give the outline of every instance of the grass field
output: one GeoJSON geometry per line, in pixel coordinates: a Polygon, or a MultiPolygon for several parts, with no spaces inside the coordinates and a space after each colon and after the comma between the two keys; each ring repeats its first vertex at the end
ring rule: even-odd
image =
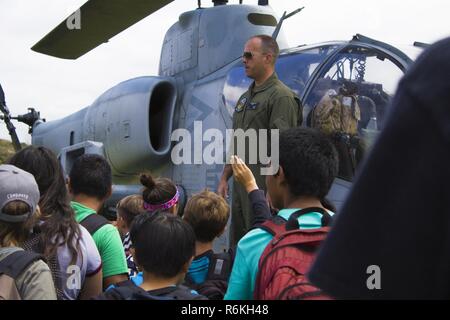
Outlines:
{"type": "MultiPolygon", "coordinates": [[[[11,142],[6,140],[0,139],[0,164],[4,163],[8,158],[14,154],[14,150],[13,146],[11,142]]],[[[23,147],[28,145],[26,145],[26,144],[22,144],[23,147]]]]}

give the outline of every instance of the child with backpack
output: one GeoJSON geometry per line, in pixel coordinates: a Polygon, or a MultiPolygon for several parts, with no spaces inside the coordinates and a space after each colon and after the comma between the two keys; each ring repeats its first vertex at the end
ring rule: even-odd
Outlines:
{"type": "Polygon", "coordinates": [[[129,195],[118,202],[116,207],[117,211],[117,215],[116,226],[123,240],[123,244],[129,272],[129,277],[133,277],[139,272],[134,262],[130,249],[131,247],[130,230],[132,223],[137,216],[145,212],[144,207],[144,203],[143,199],[141,195],[129,195]]]}
{"type": "Polygon", "coordinates": [[[39,220],[34,229],[23,245],[23,249],[41,254],[45,257],[52,274],[58,300],[88,299],[102,293],[102,261],[94,241],[88,231],[77,223],[75,219],[75,214],[71,207],[62,168],[56,156],[50,149],[40,146],[28,146],[14,154],[7,162],[30,173],[34,176],[40,192],[40,198],[39,202],[40,212],[39,220]]]}
{"type": "Polygon", "coordinates": [[[113,284],[128,280],[128,269],[122,242],[118,230],[103,216],[98,214],[104,205],[105,201],[109,198],[112,192],[112,170],[110,165],[103,156],[95,154],[83,154],[75,160],[69,174],[68,188],[72,197],[71,207],[75,213],[75,220],[91,234],[99,253],[101,257],[102,283],[102,288],[105,289],[113,284]]]}
{"type": "Polygon", "coordinates": [[[338,170],[338,158],[336,150],[328,139],[320,132],[304,128],[291,128],[280,133],[279,166],[277,173],[272,176],[266,176],[267,191],[275,208],[279,209],[278,214],[272,218],[263,191],[259,189],[250,171],[239,158],[234,157],[233,172],[236,179],[244,185],[255,213],[259,215],[264,212],[268,220],[247,233],[239,242],[227,292],[224,298],[229,300],[274,299],[324,298],[321,292],[309,284],[305,275],[314,257],[315,252],[327,233],[327,226],[333,213],[323,207],[322,202],[330,188],[338,170]]]}
{"type": "MultiPolygon", "coordinates": [[[[178,210],[178,206],[180,195],[178,187],[168,178],[155,178],[150,174],[140,174],[140,181],[144,188],[142,191],[142,211],[151,213],[163,210],[171,213],[177,216],[178,210]]],[[[128,254],[126,253],[128,265],[134,267],[130,273],[131,280],[138,286],[143,282],[143,272],[139,272],[135,264],[134,264],[132,255],[128,252],[128,254]]],[[[136,206],[130,203],[126,206],[125,203],[121,207],[127,206],[128,208],[136,214],[139,212],[136,206]]],[[[129,235],[124,237],[124,246],[131,247],[132,245],[130,237],[129,235]]]]}
{"type": "Polygon", "coordinates": [[[139,286],[130,280],[117,284],[98,297],[99,300],[198,300],[207,298],[180,284],[183,280],[195,253],[195,234],[191,227],[179,217],[169,212],[162,211],[151,213],[147,212],[136,217],[130,231],[132,246],[131,250],[133,254],[135,263],[143,270],[143,281],[139,286]]]}
{"type": "Polygon", "coordinates": [[[40,196],[38,187],[34,178],[31,174],[11,165],[0,165],[0,300],[56,300],[56,293],[50,270],[41,255],[24,250],[20,247],[27,238],[30,230],[34,225],[38,209],[38,204],[40,196]]]}
{"type": "Polygon", "coordinates": [[[190,224],[194,231],[196,238],[196,244],[195,257],[188,270],[185,281],[185,284],[211,299],[218,300],[223,298],[227,288],[233,260],[233,251],[218,253],[213,252],[213,241],[224,232],[230,215],[230,209],[225,199],[213,192],[205,190],[200,193],[193,196],[188,201],[184,210],[183,220],[190,224]]]}

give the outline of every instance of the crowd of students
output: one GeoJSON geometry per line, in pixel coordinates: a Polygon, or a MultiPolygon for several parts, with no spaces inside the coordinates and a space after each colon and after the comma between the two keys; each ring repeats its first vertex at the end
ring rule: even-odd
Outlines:
{"type": "MultiPolygon", "coordinates": [[[[48,148],[31,146],[18,152],[0,167],[0,299],[31,299],[168,300],[239,299],[418,298],[448,298],[449,245],[445,229],[448,223],[446,202],[439,198],[448,187],[447,159],[449,136],[449,118],[448,97],[450,66],[447,59],[450,54],[450,39],[431,46],[402,81],[384,130],[358,176],[353,189],[342,211],[335,215],[333,206],[325,199],[338,172],[338,155],[333,145],[325,135],[313,129],[294,128],[281,131],[279,139],[279,171],[266,177],[267,193],[271,201],[270,205],[248,167],[235,155],[232,159],[233,175],[246,191],[252,207],[252,221],[250,229],[235,247],[223,252],[213,252],[213,242],[225,232],[231,209],[226,200],[212,191],[204,190],[191,196],[182,213],[178,207],[180,191],[172,180],[143,174],[139,177],[144,189],[141,194],[127,196],[117,203],[117,220],[112,223],[99,214],[106,199],[111,195],[112,175],[108,162],[100,155],[82,155],[75,161],[66,180],[57,157],[48,148]],[[386,151],[386,146],[402,149],[405,156],[410,151],[401,138],[414,132],[414,125],[423,119],[422,111],[430,123],[423,128],[432,138],[438,157],[428,155],[420,161],[424,166],[430,158],[440,172],[432,180],[425,174],[409,171],[415,168],[414,164],[391,166],[386,172],[384,158],[397,164],[402,158],[386,151]],[[381,265],[384,278],[382,291],[367,287],[367,266],[381,265]],[[420,198],[422,181],[440,192],[428,192],[428,202],[420,198]],[[414,268],[402,275],[396,271],[404,270],[402,263],[414,264],[414,268]],[[383,179],[383,188],[372,188],[378,179],[383,179]],[[433,94],[415,95],[424,88],[433,94]],[[417,254],[427,258],[417,264],[417,254]],[[414,276],[415,284],[411,284],[409,276],[414,276]],[[428,221],[426,228],[421,229],[424,221],[428,221]],[[442,64],[436,69],[436,59],[442,64]]],[[[413,147],[423,151],[431,141],[418,137],[413,147]]]]}
{"type": "MultiPolygon", "coordinates": [[[[151,299],[162,298],[187,299],[251,299],[260,255],[272,237],[257,226],[272,216],[263,191],[258,189],[250,170],[238,157],[234,159],[233,169],[236,177],[246,187],[254,207],[253,228],[239,243],[236,250],[232,248],[225,252],[213,252],[213,241],[224,233],[230,216],[230,208],[226,200],[212,191],[204,190],[189,199],[181,215],[178,211],[179,189],[170,179],[142,174],[140,180],[143,186],[142,194],[128,196],[117,203],[117,219],[114,226],[98,213],[111,193],[112,181],[111,170],[106,160],[98,155],[82,155],[73,163],[66,186],[61,167],[53,153],[44,147],[30,146],[20,151],[9,160],[9,164],[0,166],[0,171],[19,182],[26,174],[30,187],[34,184],[36,203],[26,210],[33,212],[20,224],[1,221],[2,238],[12,240],[2,243],[1,251],[12,246],[41,254],[43,258],[39,263],[46,261],[53,279],[47,279],[47,287],[54,287],[54,293],[31,298],[85,299],[151,299]],[[25,233],[19,237],[14,236],[19,227],[25,233]],[[33,231],[26,235],[26,227],[33,231]],[[34,218],[33,227],[28,225],[34,218]]],[[[279,216],[286,218],[298,208],[322,207],[321,201],[327,193],[337,172],[337,154],[325,136],[310,129],[297,128],[283,131],[280,138],[281,165],[278,174],[267,178],[268,192],[275,206],[280,209],[279,216]]],[[[24,205],[20,199],[10,196],[16,194],[32,198],[22,189],[7,190],[14,183],[2,178],[1,182],[6,207],[16,204],[24,205]]],[[[313,211],[300,218],[300,228],[321,227],[321,213],[313,211]]],[[[30,298],[25,289],[18,287],[21,296],[30,298]]],[[[16,215],[13,213],[4,213],[1,217],[16,215]]]]}

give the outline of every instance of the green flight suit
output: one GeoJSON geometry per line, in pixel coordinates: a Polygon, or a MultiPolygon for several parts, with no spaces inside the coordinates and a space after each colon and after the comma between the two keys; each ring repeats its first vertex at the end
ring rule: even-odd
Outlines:
{"type": "MultiPolygon", "coordinates": [[[[302,109],[298,98],[293,91],[281,82],[275,73],[261,85],[256,87],[254,81],[247,91],[238,100],[233,116],[233,130],[242,129],[245,131],[249,129],[277,129],[281,130],[299,126],[302,121],[302,109]]],[[[247,232],[250,227],[250,220],[251,209],[247,194],[244,188],[233,179],[232,210],[231,245],[236,244],[243,235],[247,232]]],[[[246,140],[244,161],[248,166],[255,177],[258,188],[266,190],[265,178],[260,171],[261,167],[259,155],[257,164],[253,164],[249,163],[249,142],[246,140]]],[[[270,155],[270,130],[268,136],[268,150],[270,155]]],[[[232,154],[237,154],[237,148],[235,144],[232,154]]]]}

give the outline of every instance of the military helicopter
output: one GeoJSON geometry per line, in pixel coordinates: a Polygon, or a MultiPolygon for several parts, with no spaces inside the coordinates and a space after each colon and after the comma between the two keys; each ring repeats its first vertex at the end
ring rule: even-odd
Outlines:
{"type": "MultiPolygon", "coordinates": [[[[202,8],[199,0],[197,9],[183,13],[166,33],[161,51],[158,76],[147,76],[126,80],[103,93],[89,106],[59,120],[45,122],[34,108],[27,114],[12,118],[5,103],[1,103],[5,121],[12,136],[13,128],[10,119],[16,119],[29,125],[33,145],[46,146],[58,154],[64,169],[68,173],[74,160],[84,153],[102,154],[112,166],[114,181],[113,195],[105,205],[112,210],[116,202],[126,195],[140,192],[138,174],[144,171],[171,178],[182,189],[181,211],[188,196],[205,188],[216,190],[223,168],[223,163],[206,163],[197,157],[213,139],[202,134],[209,129],[216,129],[223,133],[232,126],[232,117],[237,100],[252,82],[245,75],[241,60],[243,46],[250,36],[265,34],[274,36],[282,49],[276,67],[279,78],[299,96],[303,105],[304,126],[311,125],[311,114],[324,95],[331,90],[337,93],[347,83],[353,83],[360,107],[357,136],[369,146],[383,124],[384,116],[399,80],[412,62],[409,56],[391,45],[357,34],[350,41],[333,41],[317,44],[288,48],[281,27],[284,20],[299,12],[302,8],[278,18],[266,1],[259,1],[258,5],[230,4],[225,1],[213,0],[214,7],[202,8]],[[191,163],[174,163],[172,155],[174,144],[172,133],[179,128],[185,128],[197,142],[189,146],[193,158],[191,163]]],[[[119,1],[88,0],[78,11],[83,22],[83,29],[70,29],[70,16],[32,47],[33,51],[65,59],[76,59],[171,2],[170,0],[152,1],[139,0],[119,1]]],[[[349,149],[350,153],[346,155],[347,169],[341,171],[329,194],[329,199],[339,207],[351,186],[351,180],[364,153],[349,149]]],[[[228,238],[225,234],[216,244],[216,248],[228,247],[228,238]]],[[[214,137],[219,141],[225,135],[214,137]]],[[[223,151],[219,158],[226,157],[223,151]]],[[[348,146],[353,143],[349,137],[348,146]]]]}

